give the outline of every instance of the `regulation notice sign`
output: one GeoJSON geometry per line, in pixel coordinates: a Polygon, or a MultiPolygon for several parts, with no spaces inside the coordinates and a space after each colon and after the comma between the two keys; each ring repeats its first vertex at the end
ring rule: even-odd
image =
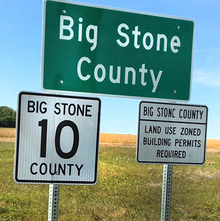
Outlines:
{"type": "Polygon", "coordinates": [[[186,105],[179,104],[163,103],[141,102],[139,112],[138,140],[137,145],[137,160],[139,163],[168,164],[183,164],[200,165],[205,163],[206,147],[207,114],[208,110],[206,106],[186,105]]]}
{"type": "Polygon", "coordinates": [[[98,158],[99,131],[100,115],[100,100],[95,98],[87,98],[67,96],[21,92],[19,96],[17,119],[15,166],[15,181],[23,183],[45,183],[80,184],[94,184],[97,180],[98,158]]]}
{"type": "Polygon", "coordinates": [[[45,91],[69,91],[128,97],[146,97],[177,100],[189,100],[190,95],[194,29],[194,24],[193,20],[148,14],[122,10],[117,10],[110,8],[97,7],[65,1],[51,0],[44,0],[44,18],[42,46],[42,86],[45,91]]]}

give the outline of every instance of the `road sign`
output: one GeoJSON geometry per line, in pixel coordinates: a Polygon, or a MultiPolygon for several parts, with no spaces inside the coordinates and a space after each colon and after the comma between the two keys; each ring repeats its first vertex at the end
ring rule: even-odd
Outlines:
{"type": "Polygon", "coordinates": [[[99,133],[100,115],[100,100],[95,98],[89,98],[35,93],[21,92],[19,96],[17,119],[16,148],[15,161],[15,181],[23,183],[46,183],[69,184],[94,184],[97,180],[98,158],[99,133]]]}
{"type": "Polygon", "coordinates": [[[190,94],[193,43],[194,35],[194,22],[191,20],[125,11],[79,4],[63,1],[44,1],[44,16],[42,66],[42,86],[45,91],[72,91],[76,92],[131,97],[144,97],[177,100],[189,100],[190,94]]]}
{"type": "Polygon", "coordinates": [[[184,164],[199,165],[205,163],[206,147],[207,114],[208,110],[206,106],[190,105],[163,103],[141,102],[139,112],[138,140],[137,145],[137,160],[139,163],[168,164],[184,164]]]}

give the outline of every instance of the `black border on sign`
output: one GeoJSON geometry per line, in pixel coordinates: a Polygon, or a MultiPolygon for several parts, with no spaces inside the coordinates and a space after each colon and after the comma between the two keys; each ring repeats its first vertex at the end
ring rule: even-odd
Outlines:
{"type": "MultiPolygon", "coordinates": [[[[137,146],[136,159],[138,163],[143,164],[160,164],[179,165],[202,165],[205,163],[206,159],[206,149],[207,131],[208,112],[208,107],[204,105],[194,105],[186,104],[174,103],[156,102],[141,101],[139,104],[139,108],[138,123],[138,131],[137,142],[137,146]],[[162,121],[160,122],[178,123],[185,123],[198,124],[205,125],[205,129],[204,150],[204,155],[203,162],[201,163],[180,162],[171,161],[167,162],[163,161],[141,161],[138,159],[140,134],[140,121],[144,121],[140,119],[141,117],[141,107],[142,103],[153,104],[158,104],[174,106],[178,106],[197,107],[201,107],[206,109],[207,110],[206,114],[206,122],[204,123],[185,122],[171,121],[162,121]]],[[[158,122],[157,120],[143,120],[146,121],[153,121],[158,122]]]]}
{"type": "Polygon", "coordinates": [[[14,179],[17,183],[21,183],[26,184],[24,183],[31,184],[70,184],[87,185],[96,184],[98,175],[98,166],[99,150],[99,146],[100,126],[101,106],[101,101],[99,98],[91,97],[86,97],[66,95],[54,94],[41,93],[29,92],[20,92],[18,96],[18,104],[16,122],[16,136],[15,153],[14,174],[14,179]],[[48,180],[22,180],[18,178],[19,152],[19,145],[20,139],[19,141],[21,117],[20,115],[21,109],[21,103],[22,95],[32,95],[48,97],[55,97],[68,98],[86,100],[94,100],[98,101],[98,108],[97,129],[96,150],[95,165],[95,169],[94,180],[92,181],[60,181],[52,180],[54,181],[48,180]]]}

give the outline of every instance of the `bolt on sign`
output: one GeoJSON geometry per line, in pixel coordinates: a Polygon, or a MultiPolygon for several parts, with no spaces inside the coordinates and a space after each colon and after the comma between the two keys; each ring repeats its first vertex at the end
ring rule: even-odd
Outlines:
{"type": "Polygon", "coordinates": [[[89,98],[44,94],[21,92],[19,95],[16,138],[15,169],[15,180],[20,183],[46,183],[69,184],[95,184],[97,180],[98,160],[99,129],[100,119],[100,100],[95,98],[89,98]]]}
{"type": "Polygon", "coordinates": [[[44,16],[42,64],[42,88],[47,91],[70,91],[84,93],[91,93],[116,96],[154,98],[189,101],[190,95],[193,43],[194,35],[194,23],[192,20],[141,13],[113,9],[73,3],[72,2],[44,0],[44,16]]]}
{"type": "Polygon", "coordinates": [[[138,142],[137,143],[137,160],[139,163],[166,164],[178,164],[201,165],[205,163],[206,149],[206,142],[207,120],[208,108],[205,106],[164,103],[141,102],[139,108],[138,142]]]}

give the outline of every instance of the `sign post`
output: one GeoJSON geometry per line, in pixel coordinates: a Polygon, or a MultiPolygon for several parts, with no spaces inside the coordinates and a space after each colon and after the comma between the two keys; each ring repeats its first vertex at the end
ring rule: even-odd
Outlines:
{"type": "Polygon", "coordinates": [[[35,93],[21,92],[19,95],[19,99],[17,121],[16,148],[15,159],[15,181],[19,183],[50,183],[49,198],[48,221],[58,221],[58,215],[59,189],[59,184],[95,184],[97,180],[98,160],[99,131],[100,117],[100,100],[95,98],[88,98],[46,94],[39,94],[35,93]]]}
{"type": "Polygon", "coordinates": [[[173,100],[183,100],[188,101],[190,96],[192,61],[194,34],[194,23],[192,20],[134,12],[74,3],[64,1],[44,0],[44,17],[42,59],[42,86],[45,91],[72,91],[82,93],[88,93],[139,98],[157,98],[173,100]]]}
{"type": "Polygon", "coordinates": [[[207,114],[208,110],[206,106],[166,103],[146,102],[141,102],[139,108],[139,121],[138,130],[137,153],[137,160],[139,163],[152,164],[163,164],[163,183],[162,190],[161,213],[161,221],[169,221],[170,219],[172,185],[172,173],[173,165],[201,165],[205,163],[206,147],[207,114]]]}
{"type": "Polygon", "coordinates": [[[48,217],[48,221],[58,221],[58,212],[59,196],[59,185],[57,184],[50,184],[49,187],[49,200],[48,217]]]}
{"type": "Polygon", "coordinates": [[[172,185],[172,174],[173,166],[171,165],[163,165],[163,177],[162,192],[161,209],[161,221],[169,221],[170,219],[171,203],[172,185]]]}

